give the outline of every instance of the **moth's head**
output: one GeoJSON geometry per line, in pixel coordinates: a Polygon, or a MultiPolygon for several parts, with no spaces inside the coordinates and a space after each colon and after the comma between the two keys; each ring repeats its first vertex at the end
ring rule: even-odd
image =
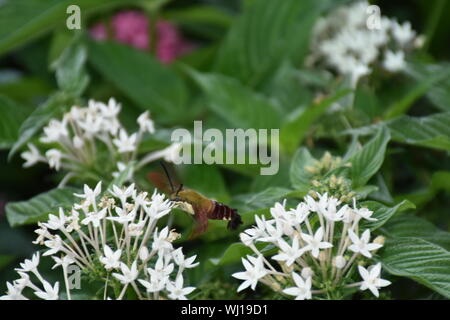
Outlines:
{"type": "Polygon", "coordinates": [[[180,184],[180,185],[176,191],[171,194],[170,199],[171,200],[176,202],[185,201],[183,196],[185,192],[185,190],[183,190],[183,184],[180,184]]]}

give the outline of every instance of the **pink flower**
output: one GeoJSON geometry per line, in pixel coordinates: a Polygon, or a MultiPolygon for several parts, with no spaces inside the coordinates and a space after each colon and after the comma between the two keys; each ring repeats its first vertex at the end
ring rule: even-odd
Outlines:
{"type": "MultiPolygon", "coordinates": [[[[130,10],[128,11],[122,11],[114,15],[111,20],[111,30],[114,40],[121,43],[127,44],[141,50],[148,50],[151,43],[151,39],[149,35],[149,19],[145,14],[139,11],[130,10]]],[[[156,24],[156,34],[157,38],[156,51],[156,55],[161,62],[165,63],[169,63],[173,61],[179,56],[190,52],[194,47],[192,44],[184,40],[177,27],[171,22],[163,20],[159,20],[156,24]]],[[[95,39],[100,41],[108,39],[107,29],[102,22],[93,26],[90,30],[91,36],[95,39]]]]}
{"type": "Polygon", "coordinates": [[[90,33],[93,38],[100,41],[102,40],[106,40],[107,38],[107,31],[105,25],[101,23],[95,25],[90,29],[90,33]]]}
{"type": "Polygon", "coordinates": [[[112,30],[115,38],[118,42],[128,44],[139,49],[147,49],[149,46],[149,35],[148,37],[149,22],[146,16],[142,12],[136,11],[123,11],[116,14],[112,19],[112,30]]]}

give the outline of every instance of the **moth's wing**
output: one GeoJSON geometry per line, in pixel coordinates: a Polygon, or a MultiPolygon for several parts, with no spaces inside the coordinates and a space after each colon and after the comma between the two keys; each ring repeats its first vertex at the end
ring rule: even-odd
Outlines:
{"type": "Polygon", "coordinates": [[[195,208],[194,211],[195,213],[193,217],[194,217],[195,223],[194,227],[189,237],[189,239],[193,239],[207,231],[208,225],[208,209],[195,208]]]}
{"type": "Polygon", "coordinates": [[[162,173],[157,171],[152,171],[147,174],[147,177],[150,182],[159,190],[163,192],[163,193],[170,194],[172,193],[169,183],[166,176],[162,173]]]}

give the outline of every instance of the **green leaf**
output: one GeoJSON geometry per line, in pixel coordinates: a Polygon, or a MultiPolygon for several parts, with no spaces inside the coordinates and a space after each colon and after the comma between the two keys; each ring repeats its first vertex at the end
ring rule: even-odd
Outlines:
{"type": "Polygon", "coordinates": [[[11,147],[18,138],[18,134],[21,123],[25,120],[30,111],[29,109],[17,104],[13,101],[6,97],[0,95],[0,149],[5,149],[11,147]]]}
{"type": "Polygon", "coordinates": [[[306,171],[305,167],[312,165],[316,160],[310,153],[308,149],[301,147],[295,154],[292,160],[290,171],[290,178],[292,186],[297,190],[303,191],[305,192],[309,191],[310,187],[310,182],[312,174],[306,171]]]}
{"type": "Polygon", "coordinates": [[[443,111],[450,111],[450,63],[439,63],[441,64],[436,64],[416,65],[411,69],[409,73],[419,84],[425,82],[430,81],[426,79],[433,79],[432,86],[428,88],[426,95],[431,102],[436,106],[443,111]]]}
{"type": "Polygon", "coordinates": [[[392,207],[388,207],[378,202],[374,201],[367,201],[363,202],[358,206],[362,207],[366,207],[373,212],[372,218],[376,218],[378,221],[371,221],[363,220],[363,228],[368,228],[372,230],[376,230],[382,226],[398,212],[401,212],[410,209],[414,209],[415,205],[411,202],[407,200],[405,200],[392,207]]]}
{"type": "Polygon", "coordinates": [[[205,164],[199,164],[197,165],[186,165],[181,168],[181,172],[182,180],[185,186],[201,193],[208,197],[213,198],[218,201],[226,203],[230,200],[223,177],[218,167],[205,164]]]}
{"type": "Polygon", "coordinates": [[[68,108],[73,100],[73,98],[69,97],[64,93],[58,92],[52,96],[44,103],[34,110],[29,116],[21,125],[19,131],[19,138],[12,147],[8,155],[8,160],[25,144],[36,135],[39,130],[47,124],[50,120],[63,114],[68,108]]]}
{"type": "Polygon", "coordinates": [[[333,95],[322,100],[319,103],[310,105],[308,108],[301,110],[301,113],[295,116],[282,126],[280,139],[282,148],[286,149],[289,153],[293,153],[294,151],[303,140],[308,129],[309,129],[313,122],[317,120],[332,104],[348,94],[352,91],[348,89],[344,89],[338,91],[333,95]]]}
{"type": "Polygon", "coordinates": [[[394,238],[387,241],[381,254],[381,261],[385,270],[391,274],[410,278],[424,285],[450,299],[450,252],[441,247],[424,240],[416,238],[408,237],[406,238],[394,238]]]}
{"type": "Polygon", "coordinates": [[[404,97],[387,108],[385,115],[385,119],[392,119],[396,117],[406,113],[416,100],[417,100],[435,86],[438,82],[444,82],[449,78],[450,74],[450,68],[440,68],[436,69],[432,72],[425,71],[423,70],[427,70],[426,66],[420,66],[410,65],[407,71],[418,79],[418,83],[414,86],[412,90],[408,91],[404,97]],[[424,74],[425,72],[426,76],[418,76],[418,74],[424,74]]]}
{"type": "Polygon", "coordinates": [[[66,92],[75,96],[80,96],[88,85],[89,77],[84,67],[87,56],[87,48],[82,44],[76,43],[64,50],[60,58],[56,61],[53,66],[56,70],[56,79],[59,87],[66,92]]]}
{"type": "Polygon", "coordinates": [[[450,151],[450,112],[446,112],[442,113],[436,113],[432,115],[423,117],[417,117],[403,116],[390,121],[384,122],[380,124],[363,127],[346,131],[345,134],[350,134],[365,135],[370,134],[378,130],[380,126],[384,126],[388,128],[393,141],[419,146],[442,150],[450,151]]]}
{"type": "Polygon", "coordinates": [[[57,214],[59,207],[68,210],[73,206],[75,200],[78,199],[72,194],[78,190],[76,189],[67,187],[65,188],[54,189],[36,196],[27,201],[13,202],[8,203],[5,208],[6,214],[9,224],[13,227],[34,223],[45,220],[50,213],[55,213],[57,214]]]}
{"type": "Polygon", "coordinates": [[[395,238],[400,237],[410,237],[419,238],[440,246],[450,251],[450,233],[441,230],[425,219],[410,215],[402,215],[391,219],[383,226],[382,231],[389,237],[395,238]]]}
{"type": "Polygon", "coordinates": [[[177,23],[185,24],[190,23],[201,23],[221,26],[221,27],[225,28],[232,24],[233,19],[231,15],[227,12],[219,7],[208,5],[194,5],[181,9],[168,10],[163,13],[165,17],[177,23]]]}
{"type": "Polygon", "coordinates": [[[75,4],[79,6],[81,13],[82,23],[87,15],[98,9],[115,6],[126,3],[132,3],[138,1],[110,0],[79,0],[74,3],[74,1],[68,0],[15,0],[3,2],[2,0],[0,14],[0,54],[17,47],[35,38],[44,34],[56,26],[66,27],[66,20],[69,16],[66,12],[68,6],[75,4]]]}
{"type": "Polygon", "coordinates": [[[204,91],[209,103],[207,105],[218,115],[222,118],[228,121],[230,125],[240,128],[279,128],[280,122],[280,113],[276,106],[266,97],[240,84],[238,80],[218,74],[202,74],[190,69],[190,73],[204,91]]]}
{"type": "Polygon", "coordinates": [[[89,61],[101,74],[125,94],[143,110],[151,110],[153,118],[157,118],[159,123],[171,123],[179,121],[185,117],[187,97],[188,92],[183,81],[177,74],[167,67],[162,65],[148,54],[137,50],[125,45],[110,43],[99,43],[91,41],[89,44],[89,61]]]}
{"type": "Polygon", "coordinates": [[[242,243],[232,243],[223,253],[220,257],[216,258],[211,258],[210,261],[213,264],[217,266],[221,266],[236,263],[242,260],[240,259],[244,257],[249,254],[252,254],[252,250],[246,246],[242,243]]]}
{"type": "Polygon", "coordinates": [[[292,193],[292,190],[284,188],[276,187],[272,187],[258,193],[242,194],[234,197],[231,207],[237,208],[242,217],[243,222],[243,226],[247,226],[253,224],[255,220],[255,215],[265,214],[269,212],[269,208],[274,206],[275,202],[284,200],[286,198],[293,196],[298,196],[298,193],[292,193]]]}
{"type": "Polygon", "coordinates": [[[275,70],[285,58],[294,58],[297,65],[301,63],[309,48],[309,39],[313,25],[328,1],[316,0],[287,0],[281,1],[261,0],[245,8],[242,16],[234,23],[227,36],[219,53],[216,63],[215,71],[237,78],[246,84],[257,85],[275,70]]]}
{"type": "Polygon", "coordinates": [[[382,127],[373,139],[368,142],[363,148],[354,154],[349,160],[352,164],[351,171],[353,186],[358,187],[365,185],[370,178],[377,172],[383,163],[386,147],[390,139],[389,131],[384,127],[382,127]]]}
{"type": "Polygon", "coordinates": [[[450,112],[438,113],[426,117],[416,118],[405,116],[394,120],[388,124],[393,140],[409,144],[450,151],[450,112]]]}
{"type": "Polygon", "coordinates": [[[278,68],[270,80],[265,82],[261,92],[274,99],[276,99],[281,108],[283,113],[291,113],[293,110],[306,107],[306,104],[310,102],[314,97],[309,89],[309,84],[307,80],[303,79],[304,72],[296,69],[290,61],[284,61],[282,65],[278,68]]]}

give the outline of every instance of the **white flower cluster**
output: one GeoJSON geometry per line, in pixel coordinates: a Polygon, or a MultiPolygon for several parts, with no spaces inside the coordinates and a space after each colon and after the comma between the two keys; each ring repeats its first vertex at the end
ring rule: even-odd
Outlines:
{"type": "Polygon", "coordinates": [[[394,19],[390,19],[384,16],[370,16],[377,14],[368,10],[369,6],[368,1],[358,1],[350,5],[340,7],[325,17],[318,20],[312,36],[312,53],[309,58],[309,63],[312,64],[321,61],[341,74],[350,76],[354,87],[360,78],[371,73],[373,64],[379,62],[385,70],[392,72],[398,72],[406,67],[405,54],[415,48],[422,47],[425,38],[416,34],[409,22],[399,23],[394,19]],[[369,22],[374,25],[369,28],[369,22]]]}
{"type": "MultiPolygon", "coordinates": [[[[34,243],[44,245],[47,249],[43,252],[43,256],[51,256],[55,261],[57,266],[62,266],[67,298],[71,300],[71,290],[68,281],[68,267],[75,264],[86,274],[98,280],[104,281],[104,299],[116,293],[115,299],[123,299],[128,289],[134,291],[138,299],[184,299],[196,288],[183,286],[183,271],[187,268],[193,268],[199,264],[194,262],[196,256],[185,258],[181,248],[175,249],[171,243],[181,235],[166,227],[158,231],[157,221],[171,212],[173,205],[164,195],[155,192],[149,200],[146,192],[138,193],[133,184],[124,189],[114,186],[109,192],[112,196],[104,196],[98,201],[101,191],[101,182],[94,189],[84,186],[84,193],[74,195],[83,199],[81,203],[74,205],[69,213],[60,208],[58,216],[50,214],[47,222],[39,224],[39,228],[35,232],[39,235],[34,243]]],[[[32,288],[38,297],[45,299],[59,299],[58,282],[53,287],[41,277],[37,270],[40,255],[34,255],[32,260],[26,260],[18,271],[21,278],[8,285],[8,293],[1,299],[16,299],[25,298],[22,292],[26,287],[32,288]],[[40,290],[31,281],[26,272],[31,272],[42,282],[44,289],[40,290]]]]}
{"type": "Polygon", "coordinates": [[[336,198],[318,194],[318,200],[306,195],[304,202],[300,202],[297,207],[289,210],[285,209],[285,204],[276,203],[270,212],[273,219],[266,220],[264,216],[260,217],[256,216],[256,225],[241,234],[241,241],[255,253],[257,257],[250,255],[242,259],[245,271],[233,274],[233,277],[245,281],[239,286],[238,291],[250,287],[254,290],[258,282],[267,285],[275,291],[281,294],[294,296],[298,299],[310,299],[315,295],[319,297],[325,297],[342,298],[342,289],[358,287],[362,290],[369,289],[375,296],[379,296],[379,288],[389,285],[389,281],[380,278],[381,264],[372,265],[367,269],[363,267],[373,255],[373,252],[382,247],[384,240],[381,236],[371,243],[369,229],[361,230],[360,221],[365,220],[374,221],[373,212],[365,208],[357,208],[354,200],[353,208],[343,204],[336,198]],[[363,280],[358,282],[353,281],[356,265],[363,280]],[[264,255],[273,254],[271,258],[277,265],[268,261],[264,255]],[[268,244],[262,248],[260,246],[262,242],[268,244]]]}
{"type": "MultiPolygon", "coordinates": [[[[114,98],[110,98],[107,105],[90,99],[86,107],[73,106],[70,111],[63,115],[62,120],[52,119],[43,130],[43,134],[38,141],[42,144],[47,144],[52,147],[42,154],[34,144],[28,143],[29,150],[22,153],[21,157],[25,160],[24,167],[30,167],[39,162],[44,162],[57,171],[63,169],[69,171],[62,183],[63,184],[69,179],[78,174],[86,174],[88,168],[95,168],[91,174],[110,169],[108,173],[115,177],[126,168],[130,162],[136,160],[138,147],[145,133],[153,134],[155,130],[153,121],[150,119],[148,110],[141,114],[137,120],[139,131],[129,135],[118,118],[122,106],[116,102],[114,98]],[[100,157],[103,149],[108,156],[100,157]],[[111,163],[111,168],[107,167],[111,163]]],[[[136,169],[152,161],[163,158],[167,161],[172,161],[177,155],[181,146],[177,144],[173,144],[165,149],[148,154],[137,164],[136,169]]],[[[95,179],[99,180],[103,177],[96,175],[95,179]]]]}
{"type": "MultiPolygon", "coordinates": [[[[34,293],[34,295],[38,298],[46,300],[59,300],[59,282],[56,282],[53,286],[41,276],[37,268],[40,261],[40,257],[39,253],[35,253],[31,259],[27,259],[22,263],[20,263],[20,268],[15,269],[21,277],[11,283],[7,282],[7,294],[3,296],[0,296],[0,300],[28,300],[28,298],[24,296],[23,292],[26,288],[30,288],[34,293]],[[40,284],[40,286],[34,284],[30,276],[34,276],[40,284]]],[[[62,260],[58,262],[62,263],[62,260]]]]}

